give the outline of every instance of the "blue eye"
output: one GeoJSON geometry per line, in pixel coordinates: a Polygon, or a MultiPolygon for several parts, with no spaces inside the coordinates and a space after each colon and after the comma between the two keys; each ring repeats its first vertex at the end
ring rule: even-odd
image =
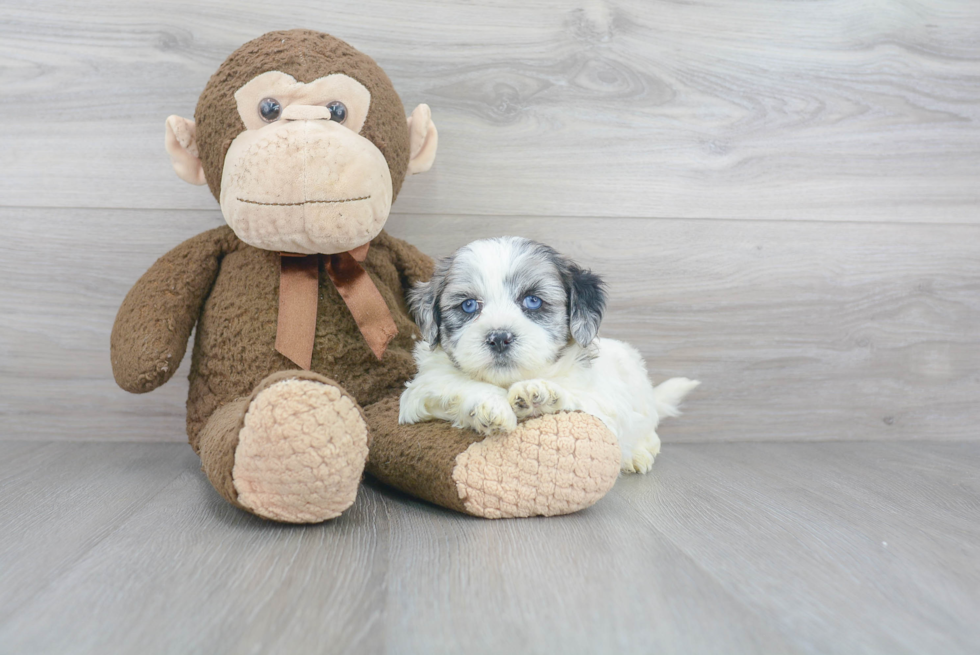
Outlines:
{"type": "Polygon", "coordinates": [[[479,307],[479,303],[474,299],[466,299],[461,305],[461,309],[466,313],[471,314],[476,312],[479,307]]]}
{"type": "Polygon", "coordinates": [[[542,300],[536,296],[529,295],[523,298],[522,303],[523,307],[529,310],[533,311],[539,309],[542,305],[542,300]]]}

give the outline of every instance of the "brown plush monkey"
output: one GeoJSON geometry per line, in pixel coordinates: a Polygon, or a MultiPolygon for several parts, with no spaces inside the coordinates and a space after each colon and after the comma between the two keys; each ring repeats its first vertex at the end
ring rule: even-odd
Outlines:
{"type": "Polygon", "coordinates": [[[177,368],[196,324],[187,412],[187,433],[214,488],[232,504],[262,517],[285,522],[318,522],[337,516],[353,503],[365,464],[372,475],[400,489],[449,508],[484,517],[551,515],[577,511],[602,497],[618,477],[620,454],[613,435],[595,418],[582,413],[550,415],[528,421],[511,434],[486,439],[443,423],[398,426],[398,396],[415,369],[411,351],[418,332],[407,312],[403,293],[416,281],[429,278],[432,260],[381,230],[405,176],[429,170],[438,138],[428,107],[420,104],[408,119],[390,80],[372,59],[330,35],[304,30],[271,32],[242,46],[217,69],[200,97],[193,121],[171,115],[166,124],[166,146],[179,177],[194,184],[208,184],[229,224],[191,238],[159,259],[126,295],[110,338],[112,363],[118,385],[130,392],[145,393],[165,383],[177,368]]]}

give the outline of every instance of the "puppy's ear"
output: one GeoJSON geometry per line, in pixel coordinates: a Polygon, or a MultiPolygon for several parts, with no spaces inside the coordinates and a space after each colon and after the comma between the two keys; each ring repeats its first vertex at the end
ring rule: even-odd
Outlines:
{"type": "Polygon", "coordinates": [[[583,269],[573,262],[565,260],[562,267],[568,299],[569,328],[572,336],[579,345],[587,346],[597,335],[604,311],[606,302],[605,284],[600,277],[589,270],[583,269]]]}
{"type": "Polygon", "coordinates": [[[439,303],[439,299],[445,287],[448,274],[454,260],[454,256],[448,256],[438,261],[432,276],[428,282],[419,282],[408,292],[407,297],[409,308],[416,323],[419,327],[424,340],[431,345],[436,345],[439,340],[439,330],[441,323],[441,309],[439,303]]]}
{"type": "Polygon", "coordinates": [[[407,295],[408,304],[413,318],[420,329],[423,339],[431,345],[435,345],[438,341],[439,336],[440,314],[437,291],[439,287],[435,274],[428,282],[417,282],[407,295]]]}

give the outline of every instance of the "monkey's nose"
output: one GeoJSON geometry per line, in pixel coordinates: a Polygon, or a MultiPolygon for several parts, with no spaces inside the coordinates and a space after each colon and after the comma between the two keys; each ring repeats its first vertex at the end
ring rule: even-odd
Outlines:
{"type": "Polygon", "coordinates": [[[324,106],[292,104],[285,107],[282,112],[281,118],[284,120],[328,120],[332,117],[330,110],[324,106]]]}
{"type": "Polygon", "coordinates": [[[487,334],[486,341],[487,345],[498,353],[503,353],[512,343],[514,339],[514,335],[512,333],[504,331],[493,331],[487,334]]]}

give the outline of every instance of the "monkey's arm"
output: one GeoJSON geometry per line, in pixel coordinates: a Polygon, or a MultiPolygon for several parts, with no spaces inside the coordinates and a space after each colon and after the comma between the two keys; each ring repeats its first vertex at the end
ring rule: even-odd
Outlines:
{"type": "Polygon", "coordinates": [[[120,387],[132,393],[149,392],[167,382],[176,370],[185,353],[189,337],[217,275],[221,260],[231,243],[229,227],[221,227],[201,234],[184,242],[157,260],[128,292],[117,314],[110,341],[113,374],[120,387]]]}
{"type": "Polygon", "coordinates": [[[386,248],[393,256],[396,269],[399,271],[405,291],[409,290],[416,282],[420,281],[424,282],[429,280],[433,274],[434,266],[433,260],[412,245],[402,240],[395,238],[383,231],[375,239],[374,244],[386,248]]]}

